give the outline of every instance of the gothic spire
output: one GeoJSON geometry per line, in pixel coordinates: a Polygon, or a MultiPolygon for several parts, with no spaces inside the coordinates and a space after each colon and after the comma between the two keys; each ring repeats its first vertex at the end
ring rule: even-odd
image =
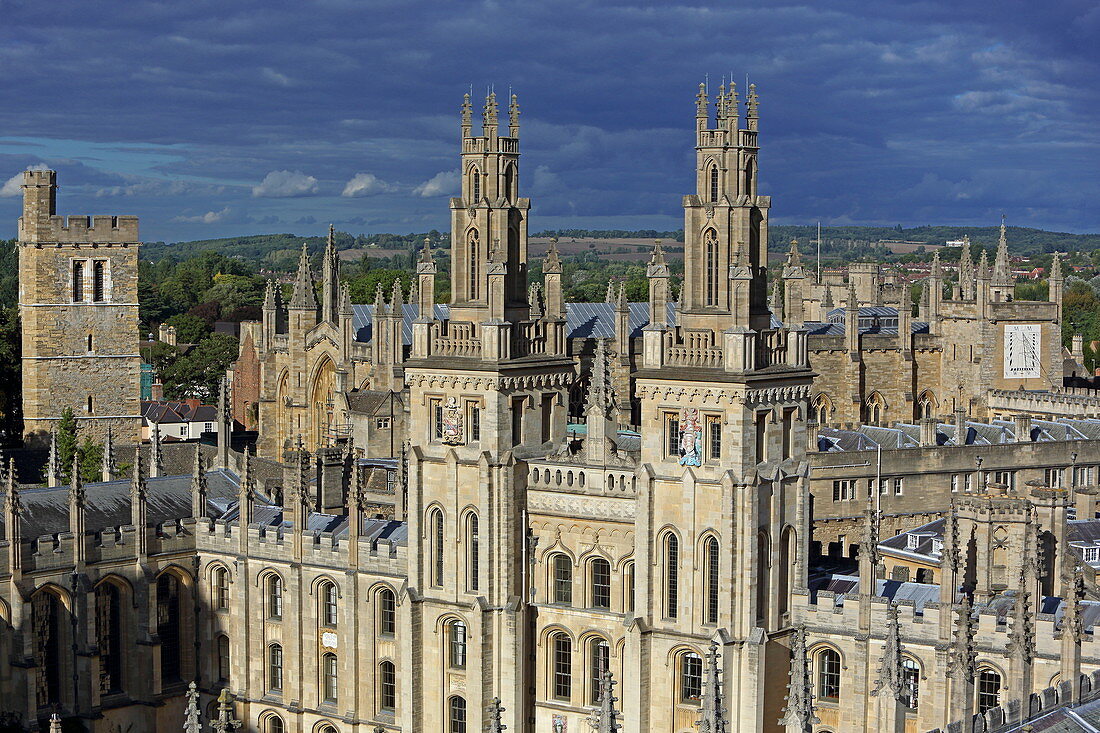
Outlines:
{"type": "Polygon", "coordinates": [[[814,716],[813,689],[806,648],[805,627],[800,625],[795,628],[791,636],[791,649],[792,657],[784,717],[778,722],[785,727],[787,733],[811,733],[819,720],[814,716]]]}
{"type": "Polygon", "coordinates": [[[1061,254],[1056,252],[1053,256],[1050,279],[1062,279],[1061,254]]]}
{"type": "Polygon", "coordinates": [[[598,338],[593,358],[590,379],[585,401],[584,415],[599,415],[607,419],[614,405],[614,392],[611,386],[608,365],[608,355],[606,351],[606,339],[598,338]]]}
{"type": "Polygon", "coordinates": [[[79,452],[74,453],[68,496],[69,498],[69,505],[71,511],[84,506],[86,495],[80,471],[80,459],[79,452]]]}
{"type": "Polygon", "coordinates": [[[1035,567],[1032,561],[1032,544],[1029,537],[1029,533],[1025,533],[1023,543],[1021,568],[1012,611],[1012,624],[1009,635],[1009,651],[1018,655],[1024,663],[1029,663],[1034,656],[1035,644],[1034,614],[1031,606],[1034,587],[1032,572],[1035,567]]]}
{"type": "Polygon", "coordinates": [[[1000,233],[993,271],[994,284],[1006,285],[1011,284],[1011,267],[1010,265],[1006,233],[1005,216],[1002,214],[1000,229],[1000,233]]]}
{"type": "Polygon", "coordinates": [[[186,695],[187,701],[185,712],[183,729],[185,733],[202,733],[202,723],[200,718],[199,701],[199,695],[195,681],[190,681],[186,695]]]}
{"type": "Polygon", "coordinates": [[[562,268],[557,245],[557,237],[551,239],[543,265],[543,273],[560,273],[562,268]]]}
{"type": "Polygon", "coordinates": [[[140,501],[144,501],[147,494],[147,483],[141,467],[140,452],[140,447],[135,448],[135,459],[131,477],[130,490],[131,498],[132,502],[136,503],[140,501]]]}
{"type": "Polygon", "coordinates": [[[890,602],[887,608],[887,625],[884,649],[873,692],[879,694],[885,690],[893,700],[899,699],[904,692],[905,681],[903,671],[903,650],[900,638],[900,629],[897,604],[890,602]]]}
{"type": "Polygon", "coordinates": [[[969,594],[964,594],[962,601],[957,607],[954,633],[950,648],[949,669],[952,673],[963,676],[968,680],[973,678],[976,658],[976,649],[974,643],[975,624],[972,617],[973,607],[969,594]]]}
{"type": "Polygon", "coordinates": [[[15,462],[13,458],[9,458],[4,477],[7,497],[7,503],[6,507],[9,517],[22,513],[22,504],[16,479],[16,473],[15,462]]]}
{"type": "Polygon", "coordinates": [[[60,463],[59,453],[57,443],[57,430],[52,430],[50,436],[50,445],[47,466],[47,482],[50,487],[59,485],[62,473],[60,463]]]}
{"type": "Polygon", "coordinates": [[[614,283],[613,279],[609,279],[606,292],[605,299],[605,303],[615,303],[614,283]]]}
{"type": "Polygon", "coordinates": [[[801,265],[800,253],[798,247],[798,240],[792,238],[786,260],[786,265],[789,267],[797,267],[801,265]]]}
{"type": "Polygon", "coordinates": [[[989,269],[987,252],[983,249],[981,253],[977,270],[977,279],[989,279],[989,269]]]}
{"type": "Polygon", "coordinates": [[[749,85],[749,89],[747,97],[746,119],[748,120],[757,119],[759,115],[759,99],[756,90],[756,85],[754,83],[749,85]]]}
{"type": "Polygon", "coordinates": [[[709,106],[705,83],[699,83],[699,90],[696,96],[696,103],[697,109],[696,114],[697,118],[707,119],[709,114],[708,106],[709,106]]]}
{"type": "Polygon", "coordinates": [[[516,94],[511,94],[509,108],[509,133],[510,137],[518,137],[519,131],[519,120],[520,110],[516,94]]]}
{"type": "Polygon", "coordinates": [[[463,102],[461,108],[461,125],[463,138],[470,137],[472,125],[472,114],[471,95],[466,92],[463,97],[463,102]]]}
{"type": "MultiPolygon", "coordinates": [[[[206,516],[208,485],[204,462],[199,445],[195,444],[191,482],[192,516],[197,519],[206,516]]],[[[135,472],[140,471],[140,453],[135,457],[135,472]]]]}
{"type": "Polygon", "coordinates": [[[611,671],[606,669],[600,676],[597,707],[589,721],[592,728],[596,733],[616,733],[622,729],[619,723],[619,713],[614,706],[618,699],[613,693],[613,688],[616,683],[613,679],[611,671]]]}
{"type": "Polygon", "coordinates": [[[275,286],[274,281],[270,279],[266,281],[263,308],[265,310],[273,310],[276,308],[275,297],[275,286]]]}
{"type": "Polygon", "coordinates": [[[154,422],[151,427],[150,439],[149,476],[154,478],[160,476],[162,467],[161,438],[158,423],[154,422]]]}
{"type": "Polygon", "coordinates": [[[931,267],[931,272],[930,276],[933,278],[942,278],[942,271],[940,259],[938,251],[934,251],[931,267]]]}
{"type": "Polygon", "coordinates": [[[395,278],[393,285],[391,296],[391,302],[390,306],[392,315],[399,318],[403,315],[403,310],[404,296],[402,284],[400,278],[395,278]]]}
{"type": "Polygon", "coordinates": [[[724,700],[721,688],[718,645],[712,641],[705,662],[706,668],[704,686],[704,692],[701,702],[701,717],[698,722],[700,733],[727,733],[727,711],[724,706],[724,700]]]}
{"type": "Polygon", "coordinates": [[[312,275],[310,267],[307,246],[303,244],[294,284],[293,292],[290,304],[291,308],[303,309],[316,308],[318,304],[312,275]]]}
{"type": "Polygon", "coordinates": [[[495,92],[491,91],[487,95],[483,111],[483,130],[485,135],[495,134],[498,123],[498,107],[495,92]]]}

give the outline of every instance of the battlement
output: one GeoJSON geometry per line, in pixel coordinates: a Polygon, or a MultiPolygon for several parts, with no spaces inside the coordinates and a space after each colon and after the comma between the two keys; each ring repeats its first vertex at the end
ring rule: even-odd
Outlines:
{"type": "Polygon", "coordinates": [[[25,216],[19,218],[19,241],[30,243],[68,244],[139,243],[138,216],[111,216],[107,215],[87,216],[60,216],[54,215],[49,217],[44,227],[41,222],[36,226],[30,223],[25,216]]]}

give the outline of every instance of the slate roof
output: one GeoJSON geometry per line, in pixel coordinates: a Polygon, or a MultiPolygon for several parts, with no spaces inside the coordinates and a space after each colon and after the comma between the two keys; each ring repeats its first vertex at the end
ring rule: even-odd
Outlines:
{"type": "Polygon", "coordinates": [[[217,422],[217,407],[209,405],[199,405],[195,406],[181,401],[141,401],[141,409],[144,425],[187,422],[217,422]]]}
{"type": "MultiPolygon", "coordinates": [[[[860,425],[850,429],[822,426],[819,430],[818,447],[821,452],[839,452],[875,449],[879,445],[886,449],[919,447],[920,425],[899,422],[889,426],[860,425]]],[[[1092,419],[1061,418],[1054,421],[1033,419],[1030,435],[1019,442],[1041,442],[1100,439],[1100,420],[1092,419]]],[[[1017,442],[1015,422],[996,420],[988,423],[967,421],[963,445],[997,445],[1017,442]]],[[[959,445],[956,426],[949,423],[938,423],[936,427],[936,445],[959,445]]]]}

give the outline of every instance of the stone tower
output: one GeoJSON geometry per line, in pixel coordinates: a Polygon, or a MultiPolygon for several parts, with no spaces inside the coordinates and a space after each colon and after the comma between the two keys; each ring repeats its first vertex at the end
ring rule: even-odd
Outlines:
{"type": "Polygon", "coordinates": [[[410,702],[401,721],[402,730],[443,730],[455,696],[465,696],[471,730],[484,730],[483,711],[498,697],[508,731],[527,731],[532,689],[530,614],[524,584],[528,544],[522,517],[526,507],[526,456],[544,453],[564,436],[569,390],[575,369],[565,352],[564,313],[557,284],[561,268],[547,267],[548,307],[536,310],[528,301],[526,240],[528,200],[518,196],[518,103],[510,99],[508,136],[499,135],[495,94],[485,101],[481,136],[472,137],[469,96],[461,107],[463,194],[451,200],[453,284],[449,321],[438,320],[431,309],[433,272],[429,251],[423,256],[411,355],[403,373],[409,392],[409,557],[407,602],[411,604],[407,669],[432,669],[433,675],[410,675],[403,693],[410,702]]]}
{"type": "MultiPolygon", "coordinates": [[[[812,376],[807,364],[806,337],[801,327],[773,329],[766,299],[766,222],[770,199],[756,192],[757,95],[750,86],[745,127],[739,127],[736,91],[719,90],[716,128],[704,89],[697,98],[698,192],[684,197],[686,260],[683,303],[672,324],[658,313],[643,333],[644,355],[636,380],[643,428],[638,483],[636,535],[649,541],[638,541],[637,615],[643,617],[637,648],[647,650],[637,659],[640,684],[624,687],[624,709],[639,711],[638,730],[682,730],[695,720],[684,710],[666,705],[658,683],[681,644],[708,639],[719,641],[732,730],[767,730],[779,719],[787,668],[791,599],[804,584],[809,523],[805,457],[807,404],[812,376]],[[688,569],[697,569],[702,582],[684,581],[688,569]]],[[[656,251],[649,270],[652,307],[660,311],[667,274],[656,251]]]]}
{"type": "Polygon", "coordinates": [[[65,408],[71,408],[82,428],[101,441],[111,427],[115,441],[130,442],[140,439],[140,359],[138,351],[138,219],[132,216],[57,216],[56,211],[56,173],[45,169],[24,172],[24,203],[18,229],[19,265],[19,307],[22,324],[22,360],[24,437],[34,443],[46,437],[65,408]]]}

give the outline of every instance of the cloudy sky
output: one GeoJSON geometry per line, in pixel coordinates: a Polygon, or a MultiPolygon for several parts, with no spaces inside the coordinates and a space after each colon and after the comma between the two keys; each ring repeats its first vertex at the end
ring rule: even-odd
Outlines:
{"type": "Polygon", "coordinates": [[[694,94],[707,75],[713,91],[724,76],[755,81],[761,96],[761,191],[773,195],[773,220],[786,223],[865,224],[994,224],[1003,210],[1012,224],[1082,232],[1100,232],[1100,5],[1095,0],[904,2],[831,1],[796,4],[751,2],[674,3],[601,0],[451,2],[363,0],[129,2],[0,0],[0,237],[14,236],[19,207],[18,172],[41,164],[58,169],[63,213],[138,214],[147,242],[266,232],[321,233],[329,222],[350,232],[418,231],[448,227],[447,197],[457,190],[457,106],[471,85],[479,99],[491,83],[502,99],[512,87],[522,105],[522,188],[533,199],[532,228],[679,228],[680,198],[692,186],[694,94]]]}

